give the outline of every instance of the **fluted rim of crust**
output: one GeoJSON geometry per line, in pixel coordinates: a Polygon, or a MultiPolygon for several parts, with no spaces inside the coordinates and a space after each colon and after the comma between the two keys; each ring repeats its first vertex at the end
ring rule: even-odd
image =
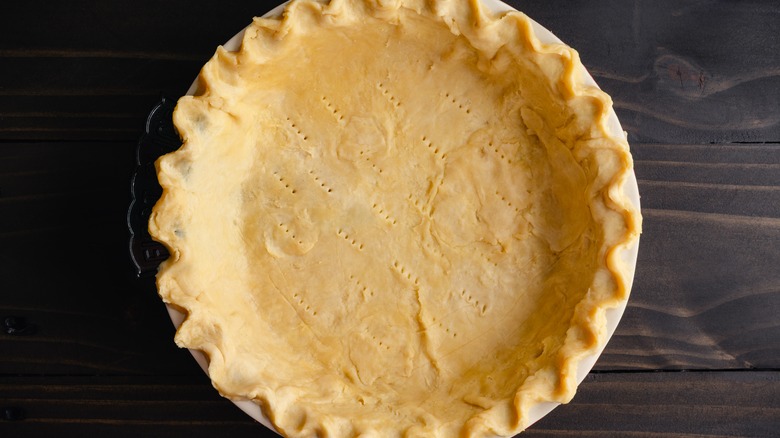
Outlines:
{"type": "MultiPolygon", "coordinates": [[[[563,44],[544,44],[534,33],[531,20],[521,12],[492,13],[477,0],[333,0],[329,2],[313,0],[293,0],[280,17],[258,18],[247,28],[239,55],[258,44],[246,44],[257,37],[283,39],[293,24],[307,14],[338,22],[342,8],[360,8],[376,17],[392,20],[400,8],[410,9],[445,23],[453,33],[463,35],[472,43],[486,32],[517,37],[517,41],[496,41],[503,44],[520,44],[540,56],[556,58],[565,68],[551,81],[562,99],[589,98],[597,112],[590,134],[584,136],[583,141],[594,139],[606,140],[609,148],[618,154],[623,165],[602,191],[603,199],[590,201],[589,208],[595,202],[622,216],[626,231],[618,238],[602,244],[603,264],[616,286],[608,298],[600,297],[590,289],[577,305],[564,341],[553,364],[530,375],[518,389],[511,403],[514,415],[510,418],[496,409],[488,409],[464,421],[463,431],[466,436],[512,435],[524,430],[531,422],[529,412],[536,405],[546,402],[568,403],[575,394],[579,363],[599,352],[605,342],[606,330],[605,310],[621,306],[628,300],[633,269],[622,260],[622,254],[638,241],[641,230],[641,216],[638,207],[625,195],[624,184],[633,173],[633,163],[625,137],[611,132],[608,124],[613,105],[609,96],[586,81],[583,66],[576,51],[563,44]]],[[[154,209],[149,226],[150,234],[167,247],[172,257],[161,266],[158,276],[158,289],[162,299],[188,315],[177,331],[177,342],[179,346],[203,351],[210,359],[209,371],[225,366],[220,349],[222,334],[217,332],[208,334],[211,341],[193,345],[182,342],[178,334],[210,319],[180,287],[170,268],[181,262],[182,250],[177,246],[173,231],[159,225],[166,220],[164,213],[175,201],[169,194],[179,189],[179,183],[169,175],[163,156],[156,164],[163,195],[154,209]]],[[[199,77],[200,95],[187,99],[209,99],[219,94],[220,87],[232,87],[220,76],[218,67],[236,64],[236,55],[220,47],[214,56],[203,68],[199,77]]],[[[290,401],[275,400],[274,394],[257,394],[252,396],[276,425],[290,401]]],[[[174,122],[184,143],[180,150],[169,155],[178,154],[188,149],[191,134],[179,120],[180,114],[177,106],[174,122]]],[[[501,46],[488,44],[476,49],[489,54],[501,46]]],[[[259,62],[263,62],[263,54],[256,51],[251,55],[259,62]]]]}

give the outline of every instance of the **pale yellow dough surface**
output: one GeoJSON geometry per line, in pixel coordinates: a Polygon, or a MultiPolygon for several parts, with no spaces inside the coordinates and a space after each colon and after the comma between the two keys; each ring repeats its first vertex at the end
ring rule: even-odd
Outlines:
{"type": "Polygon", "coordinates": [[[200,95],[180,99],[174,118],[184,147],[157,162],[164,193],[149,223],[152,234],[170,248],[172,255],[157,276],[162,299],[190,313],[175,337],[179,345],[205,351],[210,358],[209,377],[225,397],[256,399],[279,431],[288,436],[458,436],[511,435],[525,428],[528,408],[540,401],[568,401],[574,393],[577,361],[598,346],[604,331],[604,309],[627,299],[623,267],[615,252],[639,233],[639,219],[619,187],[632,165],[626,142],[606,135],[604,125],[610,101],[600,90],[580,86],[581,65],[571,48],[541,45],[531,33],[528,21],[519,12],[496,18],[469,1],[334,0],[329,4],[306,1],[292,3],[283,19],[258,19],[247,29],[240,52],[219,51],[201,73],[200,95]]]}

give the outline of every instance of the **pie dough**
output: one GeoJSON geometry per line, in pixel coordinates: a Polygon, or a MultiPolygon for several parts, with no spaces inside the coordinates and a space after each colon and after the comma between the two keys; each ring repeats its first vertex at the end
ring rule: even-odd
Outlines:
{"type": "Polygon", "coordinates": [[[577,363],[604,343],[605,310],[627,300],[627,271],[618,253],[638,237],[641,217],[621,189],[633,165],[626,140],[608,135],[605,125],[612,101],[602,91],[582,84],[583,68],[575,51],[565,46],[540,44],[523,13],[492,14],[475,0],[333,0],[329,3],[294,0],[281,18],[258,18],[246,31],[240,51],[231,53],[220,47],[201,72],[198,94],[180,99],[173,118],[184,146],[156,162],[163,194],[151,217],[149,229],[172,253],[157,275],[161,298],[189,315],[176,334],[177,345],[206,352],[213,384],[225,397],[257,401],[278,431],[287,436],[511,436],[527,427],[529,409],[541,401],[569,402],[575,392],[577,363]]]}

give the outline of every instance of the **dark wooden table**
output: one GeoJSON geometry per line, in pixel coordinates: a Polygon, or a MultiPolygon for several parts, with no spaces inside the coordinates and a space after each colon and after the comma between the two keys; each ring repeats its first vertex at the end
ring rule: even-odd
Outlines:
{"type": "MultiPolygon", "coordinates": [[[[214,391],[191,356],[173,345],[173,328],[150,279],[136,280],[129,264],[125,219],[135,146],[147,113],[162,94],[180,97],[217,45],[271,7],[273,2],[143,1],[30,0],[0,3],[0,322],[0,437],[106,436],[255,437],[269,434],[214,391]]],[[[611,94],[634,154],[645,219],[636,279],[627,311],[611,343],[571,404],[559,408],[523,436],[649,437],[780,436],[780,5],[773,1],[615,1],[527,0],[511,2],[576,48],[601,87],[611,94]]]]}

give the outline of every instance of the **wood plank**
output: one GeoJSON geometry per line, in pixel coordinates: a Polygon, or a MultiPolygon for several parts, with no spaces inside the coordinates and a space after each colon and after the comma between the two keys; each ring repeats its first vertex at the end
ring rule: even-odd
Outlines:
{"type": "Polygon", "coordinates": [[[20,172],[53,172],[71,169],[78,171],[85,171],[99,167],[104,167],[113,171],[126,171],[130,169],[135,158],[136,141],[124,142],[39,142],[0,142],[0,174],[6,174],[20,172]]]}
{"type": "Polygon", "coordinates": [[[646,181],[670,183],[690,183],[708,185],[721,185],[725,183],[732,186],[775,186],[780,187],[780,164],[693,163],[668,161],[635,161],[635,172],[638,179],[646,181]]]}
{"type": "MultiPolygon", "coordinates": [[[[132,164],[134,143],[1,143],[0,148],[0,180],[28,199],[0,198],[0,260],[0,275],[5,293],[0,313],[26,317],[41,327],[38,335],[9,341],[10,354],[0,356],[0,372],[19,373],[88,374],[98,372],[151,373],[161,369],[172,372],[167,365],[143,361],[150,351],[180,365],[183,361],[197,371],[192,360],[173,345],[170,323],[151,282],[136,281],[130,273],[125,215],[129,201],[127,180],[132,164]],[[97,184],[100,196],[89,196],[90,180],[82,178],[63,179],[61,163],[84,171],[103,164],[102,174],[116,173],[97,184]],[[95,330],[106,325],[106,314],[119,322],[113,328],[95,330]],[[46,359],[51,348],[63,348],[56,360],[46,359]],[[30,184],[27,168],[40,180],[30,184]],[[20,173],[4,173],[14,166],[20,173]]],[[[660,188],[646,183],[641,186],[645,218],[637,275],[630,303],[619,329],[596,367],[600,370],[671,369],[723,369],[780,367],[780,323],[775,315],[780,314],[780,254],[780,222],[775,218],[748,217],[743,214],[769,198],[688,197],[683,212],[652,209],[653,202],[668,202],[660,188]],[[735,215],[695,212],[709,206],[735,215]]],[[[734,146],[706,145],[710,156],[731,159],[734,146]]],[[[749,147],[755,160],[768,166],[764,147],[749,147]]],[[[729,166],[720,166],[713,175],[728,182],[732,177],[729,166]]],[[[675,160],[683,160],[693,147],[681,146],[675,160]]],[[[774,216],[780,203],[765,203],[764,209],[774,216]]],[[[670,189],[675,197],[685,196],[685,185],[670,189]]],[[[691,179],[690,168],[680,170],[681,179],[691,179]]]]}
{"type": "MultiPolygon", "coordinates": [[[[770,0],[733,3],[725,0],[709,2],[663,0],[658,2],[625,1],[573,2],[566,0],[510,1],[576,48],[601,87],[613,97],[616,109],[631,141],[711,143],[780,141],[780,41],[776,37],[776,24],[780,6],[770,0]],[[704,21],[712,26],[695,26],[704,21]]],[[[133,139],[146,112],[135,103],[138,95],[151,98],[162,91],[176,97],[185,91],[197,72],[217,47],[250,22],[250,18],[272,8],[277,2],[264,2],[217,8],[205,0],[167,2],[165,6],[144,2],[106,1],[98,7],[84,0],[61,5],[39,0],[4,6],[0,26],[16,38],[0,40],[0,61],[4,66],[0,89],[0,139],[133,139]],[[93,25],[78,26],[86,20],[93,25]]]]}
{"type": "MultiPolygon", "coordinates": [[[[102,315],[95,309],[86,309],[82,312],[53,309],[38,309],[3,306],[0,310],[4,318],[10,315],[23,315],[28,326],[35,327],[32,335],[4,336],[4,356],[0,361],[0,373],[12,375],[158,375],[199,375],[203,373],[188,351],[177,349],[173,342],[173,326],[161,306],[146,306],[153,311],[144,317],[122,313],[139,311],[141,306],[135,302],[123,309],[115,309],[106,305],[102,315]]],[[[114,304],[118,300],[107,299],[114,304]]]]}
{"type": "Polygon", "coordinates": [[[572,403],[558,408],[521,436],[525,437],[640,437],[644,438],[679,437],[721,437],[732,436],[775,437],[780,427],[780,372],[720,372],[698,373],[684,373],[600,374],[589,376],[580,388],[572,403]]]}
{"type": "Polygon", "coordinates": [[[110,166],[101,166],[90,169],[69,168],[50,171],[42,171],[20,172],[5,174],[0,173],[0,199],[27,198],[32,198],[55,193],[81,194],[96,190],[96,187],[120,187],[127,184],[128,175],[122,172],[118,173],[110,166]]]}
{"type": "Polygon", "coordinates": [[[662,161],[675,162],[725,164],[764,164],[775,165],[780,164],[780,144],[661,144],[633,143],[630,145],[632,155],[635,161],[662,161]]]}
{"type": "Polygon", "coordinates": [[[149,436],[185,436],[190,437],[239,436],[276,436],[252,420],[228,401],[220,397],[203,374],[189,378],[173,377],[162,378],[92,377],[75,378],[58,377],[1,378],[0,399],[5,407],[12,406],[24,413],[24,420],[0,422],[0,436],[44,437],[48,436],[73,437],[89,435],[126,437],[149,436]]]}
{"type": "Polygon", "coordinates": [[[739,216],[644,209],[644,231],[641,239],[637,271],[628,307],[615,335],[597,364],[598,370],[635,369],[713,369],[740,368],[780,368],[780,272],[777,268],[780,264],[780,220],[739,216]]]}
{"type": "Polygon", "coordinates": [[[89,0],[74,0],[67,3],[53,3],[42,0],[33,0],[16,4],[8,3],[0,6],[0,25],[8,35],[14,35],[15,39],[5,38],[0,40],[0,57],[28,56],[67,57],[75,53],[79,57],[135,59],[206,59],[212,55],[216,45],[225,42],[239,30],[250,23],[253,16],[262,14],[279,4],[279,0],[260,0],[252,2],[239,2],[226,7],[215,7],[213,3],[205,0],[173,0],[164,4],[151,0],[128,2],[117,0],[106,0],[98,4],[89,0]]]}
{"type": "Polygon", "coordinates": [[[63,4],[35,1],[0,6],[0,24],[7,34],[16,37],[0,40],[0,62],[6,67],[1,71],[0,90],[0,139],[33,140],[89,139],[94,140],[134,140],[140,135],[143,119],[160,94],[179,96],[185,92],[203,64],[211,57],[217,47],[251,22],[251,18],[275,6],[276,2],[237,4],[222,8],[214,8],[212,3],[201,1],[174,1],[163,5],[149,1],[130,2],[108,1],[97,6],[91,1],[82,0],[63,4]],[[76,25],[86,22],[91,25],[76,25]]]}
{"type": "MultiPolygon", "coordinates": [[[[616,333],[596,366],[596,370],[780,368],[780,323],[775,315],[780,314],[780,256],[776,250],[780,242],[779,220],[645,210],[645,232],[640,247],[639,265],[629,306],[616,333]]],[[[9,353],[0,358],[0,372],[82,373],[103,372],[149,373],[162,368],[171,371],[164,362],[195,364],[186,354],[181,355],[171,341],[172,330],[150,279],[136,281],[130,274],[127,256],[114,248],[123,247],[122,234],[110,231],[113,224],[93,235],[40,235],[5,239],[0,253],[8,262],[0,266],[6,289],[14,292],[5,298],[0,314],[19,315],[40,326],[37,336],[17,338],[8,343],[9,353]],[[52,345],[68,346],[54,360],[46,359],[52,345]],[[167,360],[151,364],[144,360],[150,354],[167,360]],[[89,281],[85,281],[89,266],[94,267],[89,281]],[[107,317],[116,323],[107,326],[107,317]],[[54,290],[70,291],[52,294],[54,290]]]]}
{"type": "MultiPolygon", "coordinates": [[[[587,377],[571,404],[561,406],[520,436],[527,437],[626,437],[742,436],[773,437],[780,426],[780,372],[689,372],[685,373],[648,373],[592,374],[587,377]]],[[[123,377],[83,378],[61,377],[2,377],[0,381],[0,398],[5,405],[21,409],[26,416],[25,420],[0,422],[0,433],[4,436],[82,436],[95,433],[120,437],[156,435],[169,437],[188,436],[273,436],[217,394],[203,378],[131,378],[123,377]]]]}
{"type": "MultiPolygon", "coordinates": [[[[0,124],[6,128],[0,139],[9,140],[116,140],[133,141],[140,135],[145,117],[166,90],[162,87],[153,87],[149,89],[138,89],[130,94],[125,90],[116,90],[108,89],[92,90],[82,87],[78,93],[66,89],[50,90],[46,93],[37,90],[38,94],[0,94],[0,118],[6,120],[0,124]],[[123,125],[112,128],[126,131],[124,135],[118,136],[102,128],[100,121],[121,118],[123,125]],[[57,123],[57,119],[65,119],[56,130],[48,124],[57,123]],[[32,131],[29,120],[36,120],[39,128],[32,131]],[[82,132],[75,131],[75,126],[70,127],[64,122],[75,122],[82,132]],[[93,128],[96,132],[92,135],[87,128],[93,128]],[[11,131],[15,127],[19,130],[11,131]]],[[[173,95],[183,93],[186,88],[187,80],[167,91],[173,95]]]]}
{"type": "Polygon", "coordinates": [[[125,216],[129,198],[129,186],[135,158],[135,143],[111,144],[67,143],[61,144],[40,144],[4,143],[0,148],[0,213],[0,236],[36,229],[69,226],[72,233],[87,232],[88,228],[111,219],[120,219],[125,216]]]}
{"type": "MultiPolygon", "coordinates": [[[[70,57],[66,58],[13,57],[3,59],[4,69],[0,70],[0,80],[3,85],[0,95],[11,96],[46,95],[91,96],[108,94],[121,95],[131,95],[139,92],[144,93],[175,92],[179,95],[183,94],[197,75],[203,63],[207,60],[181,61],[145,59],[87,58],[70,57]]],[[[8,107],[3,113],[17,114],[17,110],[8,107]]],[[[37,112],[46,112],[47,108],[40,108],[37,112]]]]}
{"type": "Polygon", "coordinates": [[[82,143],[0,143],[0,252],[3,299],[0,305],[0,317],[15,316],[23,318],[36,327],[35,333],[26,336],[4,337],[4,354],[0,356],[0,373],[21,374],[41,373],[68,374],[122,373],[127,374],[180,373],[202,373],[188,353],[173,345],[173,329],[151,279],[137,280],[133,276],[127,248],[128,233],[125,217],[129,203],[129,181],[135,158],[135,143],[82,143]]]}
{"type": "Polygon", "coordinates": [[[780,5],[770,0],[756,0],[748,2],[711,1],[707,2],[665,0],[652,2],[634,1],[575,2],[556,0],[516,2],[524,11],[579,51],[581,58],[602,89],[612,96],[619,117],[632,142],[689,143],[780,141],[780,40],[776,36],[780,5]]]}
{"type": "MultiPolygon", "coordinates": [[[[34,223],[27,222],[25,218],[31,215],[40,222],[39,227],[57,220],[63,216],[35,213],[42,208],[50,210],[58,203],[50,195],[59,195],[60,199],[65,198],[64,207],[68,210],[79,202],[68,205],[70,198],[84,198],[86,193],[107,189],[113,193],[119,192],[121,196],[112,195],[122,206],[126,202],[125,198],[129,188],[129,177],[135,154],[135,143],[120,144],[72,143],[0,143],[0,210],[3,214],[1,221],[7,228],[0,228],[0,235],[18,231],[18,227],[8,226],[9,221],[15,222],[24,228],[35,227],[34,223]],[[37,207],[29,207],[37,203],[37,207]]],[[[82,212],[91,216],[86,219],[95,219],[97,215],[88,208],[82,212]]]]}
{"type": "Polygon", "coordinates": [[[642,204],[644,208],[708,213],[727,214],[742,216],[780,217],[780,145],[668,145],[634,144],[631,150],[635,158],[635,172],[639,181],[642,204]]]}
{"type": "Polygon", "coordinates": [[[641,197],[642,208],[709,213],[776,218],[780,218],[780,186],[757,186],[729,184],[726,178],[724,184],[696,183],[665,181],[658,181],[638,180],[641,197]]]}
{"type": "Polygon", "coordinates": [[[68,226],[71,233],[80,233],[88,230],[92,227],[120,218],[126,213],[128,201],[124,194],[120,195],[118,199],[111,199],[117,192],[121,193],[127,191],[127,185],[110,187],[92,187],[88,190],[0,199],[0,236],[38,229],[45,229],[55,226],[68,226]]]}
{"type": "Polygon", "coordinates": [[[140,114],[130,117],[108,117],[104,119],[93,117],[88,118],[78,117],[70,117],[66,115],[54,115],[50,117],[40,117],[34,114],[23,114],[18,117],[3,117],[8,123],[0,128],[0,136],[6,140],[50,140],[86,138],[90,140],[128,140],[138,136],[140,131],[136,126],[141,126],[144,117],[140,114]]]}
{"type": "Polygon", "coordinates": [[[9,235],[0,239],[0,276],[3,286],[3,299],[0,303],[0,317],[12,316],[22,318],[34,329],[32,333],[18,336],[3,335],[3,353],[0,357],[0,373],[11,374],[201,374],[199,368],[187,351],[177,348],[173,342],[174,330],[151,278],[139,280],[135,278],[126,248],[128,235],[121,215],[114,223],[92,228],[85,226],[83,230],[57,229],[45,232],[39,230],[29,235],[9,235]]]}
{"type": "MultiPolygon", "coordinates": [[[[129,186],[130,174],[135,158],[135,145],[131,144],[120,147],[93,146],[66,144],[60,144],[59,147],[49,147],[38,153],[19,153],[2,157],[4,147],[0,147],[0,200],[7,200],[51,194],[64,193],[75,195],[104,188],[114,189],[129,186]]],[[[25,145],[20,145],[16,153],[29,148],[25,145]]]]}
{"type": "MultiPolygon", "coordinates": [[[[559,437],[656,437],[777,436],[780,425],[780,371],[780,348],[780,171],[780,39],[776,38],[780,5],[769,0],[729,1],[632,1],[509,0],[576,48],[601,87],[610,94],[633,147],[645,216],[638,271],[628,309],[614,337],[571,405],[559,408],[522,436],[559,437]],[[708,144],[724,142],[758,142],[763,144],[708,144]]],[[[173,345],[173,329],[151,279],[136,280],[131,273],[124,216],[133,151],[145,117],[161,93],[180,95],[216,46],[276,2],[263,1],[218,8],[205,0],[73,2],[32,1],[0,3],[0,25],[11,38],[0,39],[0,162],[0,318],[17,315],[33,328],[19,336],[0,334],[0,408],[19,407],[28,419],[0,422],[0,436],[272,436],[217,394],[189,354],[173,345]]]]}
{"type": "Polygon", "coordinates": [[[36,58],[0,58],[5,68],[0,71],[0,82],[6,86],[0,89],[0,102],[10,102],[10,107],[0,107],[0,139],[65,139],[120,140],[131,141],[140,135],[146,115],[154,102],[161,95],[181,96],[185,93],[204,61],[184,61],[104,58],[36,58]],[[151,105],[146,108],[117,106],[106,96],[114,96],[130,102],[129,96],[144,96],[151,105]],[[86,103],[86,107],[56,108],[62,105],[62,101],[86,103]],[[34,103],[40,105],[32,109],[34,103]]]}

